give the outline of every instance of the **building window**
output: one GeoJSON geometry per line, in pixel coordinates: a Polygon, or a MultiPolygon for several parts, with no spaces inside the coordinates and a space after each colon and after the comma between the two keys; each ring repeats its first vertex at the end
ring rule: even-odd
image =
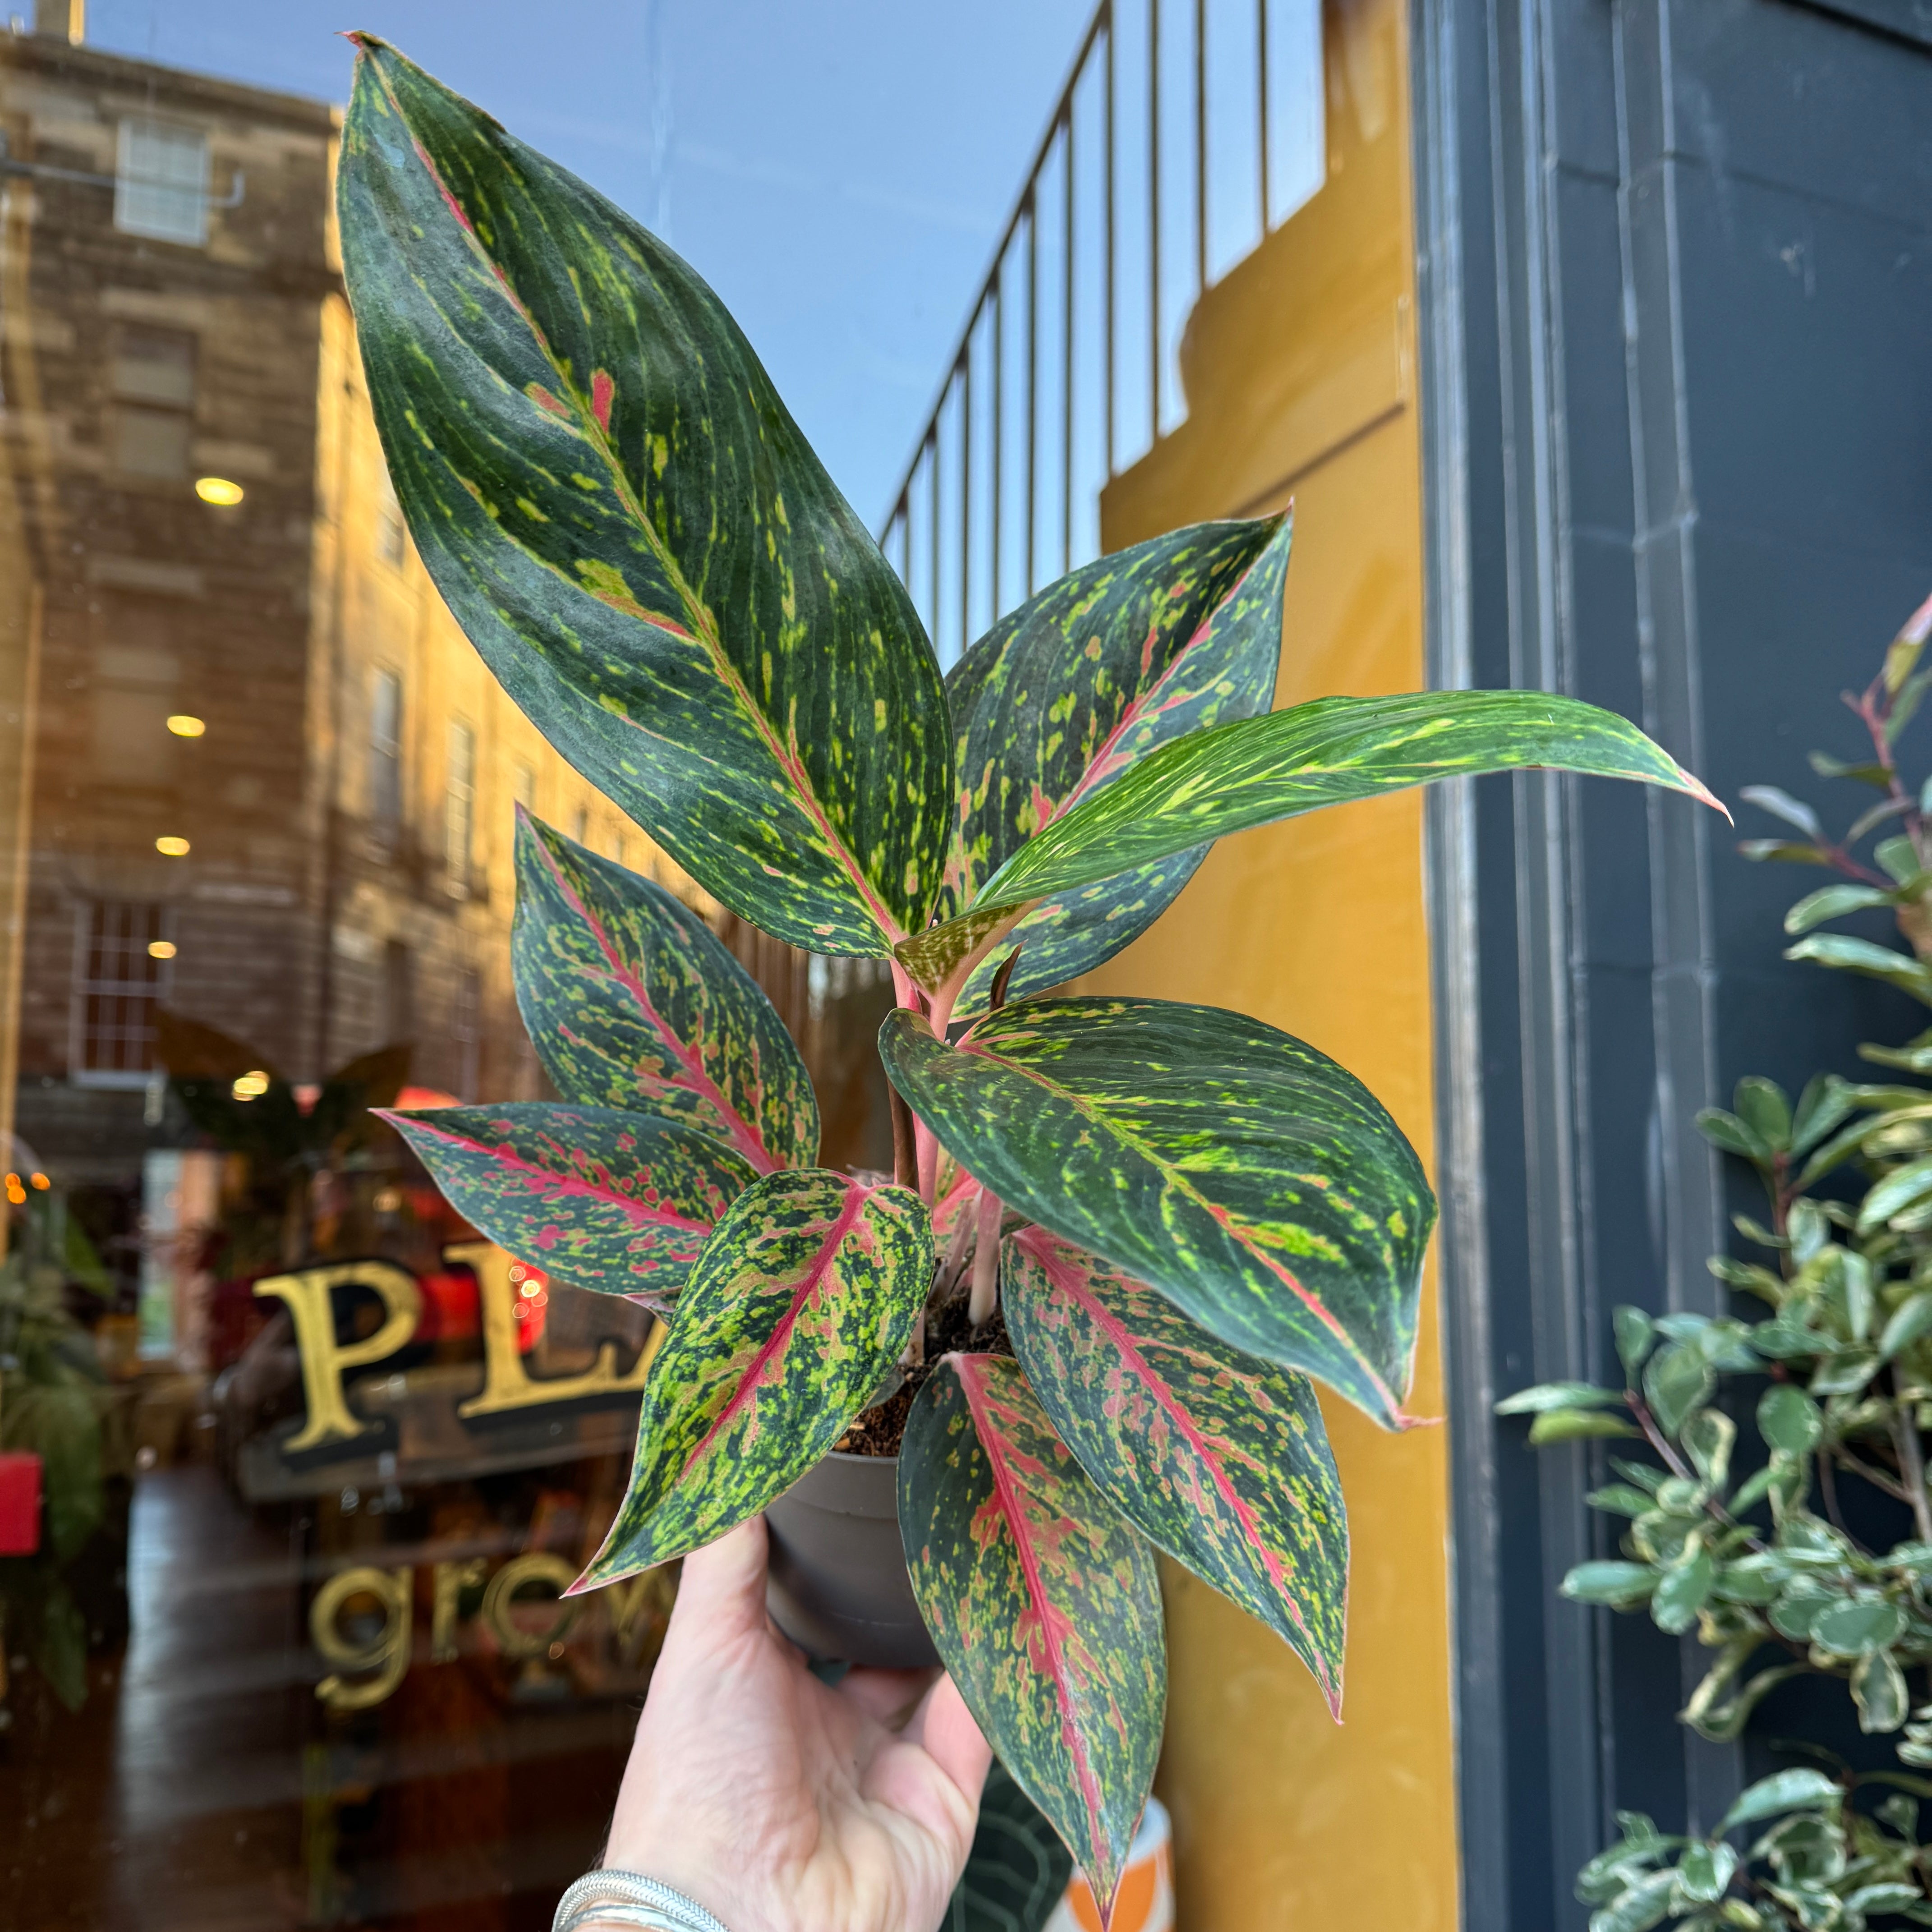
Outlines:
{"type": "Polygon", "coordinates": [[[454,720],[450,725],[446,811],[446,862],[452,887],[466,890],[471,869],[475,811],[476,745],[474,730],[466,723],[454,720]]]}
{"type": "Polygon", "coordinates": [[[168,970],[164,908],[156,903],[97,902],[86,908],[77,925],[73,1020],[72,1068],[77,1084],[138,1087],[146,1084],[152,1065],[155,1009],[164,996],[168,970]]]}
{"type": "Polygon", "coordinates": [[[399,826],[402,814],[401,735],[402,726],[402,683],[398,673],[380,668],[374,672],[372,682],[370,738],[369,794],[370,818],[379,827],[392,832],[399,826]]]}
{"type": "Polygon", "coordinates": [[[119,123],[113,224],[122,232],[197,247],[204,245],[207,239],[210,168],[206,136],[197,129],[151,120],[129,118],[119,123]]]}
{"type": "Polygon", "coordinates": [[[380,559],[392,566],[401,567],[406,558],[406,532],[404,518],[386,464],[380,467],[376,508],[376,546],[380,559]]]}
{"type": "Polygon", "coordinates": [[[181,478],[189,471],[195,395],[196,343],[194,336],[178,331],[124,327],[119,333],[110,373],[115,405],[110,458],[114,468],[123,472],[161,478],[181,478]]]}
{"type": "Polygon", "coordinates": [[[412,963],[409,947],[402,940],[392,939],[385,942],[382,955],[381,1034],[385,1045],[404,1044],[413,1040],[415,1030],[412,963]]]}
{"type": "Polygon", "coordinates": [[[465,968],[458,970],[450,1034],[455,1048],[457,1090],[462,1100],[473,1100],[480,1090],[481,1000],[479,975],[474,968],[465,968]]]}

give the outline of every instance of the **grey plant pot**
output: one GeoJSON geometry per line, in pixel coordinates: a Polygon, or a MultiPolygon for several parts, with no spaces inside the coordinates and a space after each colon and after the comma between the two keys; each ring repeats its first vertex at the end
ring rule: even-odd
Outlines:
{"type": "Polygon", "coordinates": [[[897,1457],[863,1456],[834,1451],[816,1466],[765,1512],[771,1539],[767,1608],[779,1629],[815,1660],[841,1660],[854,1664],[905,1668],[935,1666],[940,1660],[921,1618],[908,1575],[896,1512],[897,1457]]]}

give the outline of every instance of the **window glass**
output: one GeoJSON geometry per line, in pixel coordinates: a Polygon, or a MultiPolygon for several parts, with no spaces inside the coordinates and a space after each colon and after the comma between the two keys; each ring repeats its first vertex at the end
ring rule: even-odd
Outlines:
{"type": "Polygon", "coordinates": [[[467,722],[454,721],[449,728],[445,836],[445,854],[451,890],[467,892],[471,867],[476,794],[476,735],[467,722]]]}
{"type": "Polygon", "coordinates": [[[377,826],[388,830],[397,826],[401,815],[401,748],[402,688],[400,674],[386,668],[377,668],[371,678],[368,794],[370,816],[377,826]]]}
{"type": "Polygon", "coordinates": [[[209,164],[207,135],[201,129],[158,120],[125,118],[119,124],[114,209],[115,226],[128,233],[200,247],[207,241],[209,164]]]}

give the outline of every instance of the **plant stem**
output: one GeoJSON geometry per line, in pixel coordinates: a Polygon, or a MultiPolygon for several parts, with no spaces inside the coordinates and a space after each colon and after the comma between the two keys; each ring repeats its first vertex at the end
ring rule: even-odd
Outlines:
{"type": "Polygon", "coordinates": [[[893,1145],[895,1181],[898,1185],[916,1191],[920,1185],[914,1121],[908,1103],[889,1081],[887,1087],[893,1145]]]}
{"type": "Polygon", "coordinates": [[[1892,1420],[1894,1442],[1904,1482],[1908,1491],[1920,1541],[1932,1544],[1932,1501],[1928,1498],[1922,1449],[1915,1421],[1908,1414],[1904,1403],[1895,1402],[1892,1420]]]}
{"type": "Polygon", "coordinates": [[[976,1330],[991,1319],[998,1306],[1000,1252],[1000,1227],[1004,1204],[988,1189],[982,1187],[976,1210],[976,1244],[968,1315],[970,1325],[976,1330]]]}

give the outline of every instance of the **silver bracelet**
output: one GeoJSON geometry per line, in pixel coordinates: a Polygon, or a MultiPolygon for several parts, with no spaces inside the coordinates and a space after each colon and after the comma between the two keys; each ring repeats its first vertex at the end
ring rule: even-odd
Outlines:
{"type": "Polygon", "coordinates": [[[728,1932],[721,1922],[700,1906],[668,1886],[639,1874],[615,1870],[598,1870],[578,1878],[562,1894],[554,1915],[552,1932],[576,1932],[576,1928],[597,1920],[616,1925],[647,1928],[649,1932],[728,1932]]]}

